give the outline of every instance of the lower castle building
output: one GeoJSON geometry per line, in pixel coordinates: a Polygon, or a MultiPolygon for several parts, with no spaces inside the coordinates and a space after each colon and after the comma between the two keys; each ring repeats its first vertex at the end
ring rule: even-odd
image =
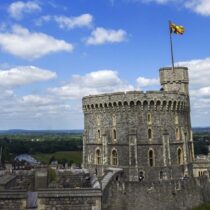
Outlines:
{"type": "Polygon", "coordinates": [[[105,170],[109,167],[123,168],[127,180],[132,181],[136,181],[140,179],[151,180],[160,180],[175,179],[186,176],[192,177],[192,163],[194,159],[194,152],[191,127],[190,114],[190,104],[188,86],[189,81],[188,76],[188,69],[185,67],[177,67],[173,70],[170,68],[164,68],[160,69],[160,81],[161,87],[160,91],[149,91],[145,92],[139,91],[120,92],[108,94],[89,96],[83,98],[84,124],[83,157],[83,161],[84,167],[96,172],[98,176],[103,176],[105,170]]]}

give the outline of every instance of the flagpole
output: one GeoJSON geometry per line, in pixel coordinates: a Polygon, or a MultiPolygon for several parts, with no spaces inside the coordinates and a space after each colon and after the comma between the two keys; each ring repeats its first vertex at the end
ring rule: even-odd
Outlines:
{"type": "Polygon", "coordinates": [[[171,21],[169,21],[169,28],[170,42],[171,56],[172,68],[173,74],[174,72],[174,61],[173,48],[172,36],[171,29],[170,24],[171,26],[171,21]]]}

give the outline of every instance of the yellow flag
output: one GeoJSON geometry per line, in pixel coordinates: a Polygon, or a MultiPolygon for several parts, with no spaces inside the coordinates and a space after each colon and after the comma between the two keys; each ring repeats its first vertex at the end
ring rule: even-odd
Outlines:
{"type": "Polygon", "coordinates": [[[170,32],[173,33],[177,34],[182,35],[184,34],[185,30],[183,26],[179,26],[173,23],[170,23],[170,32]]]}

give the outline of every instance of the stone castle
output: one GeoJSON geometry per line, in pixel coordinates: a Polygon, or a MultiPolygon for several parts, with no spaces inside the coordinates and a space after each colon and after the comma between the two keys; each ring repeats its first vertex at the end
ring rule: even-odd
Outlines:
{"type": "Polygon", "coordinates": [[[118,167],[123,169],[123,170],[128,181],[138,181],[139,179],[152,180],[161,180],[176,179],[184,176],[188,177],[192,177],[192,163],[194,159],[194,153],[190,117],[190,106],[188,86],[189,82],[188,75],[188,69],[184,67],[176,67],[172,72],[172,68],[164,68],[160,69],[160,82],[162,87],[160,91],[149,91],[145,93],[141,91],[118,92],[116,93],[83,97],[84,123],[84,128],[83,161],[84,167],[96,171],[99,176],[103,176],[105,168],[112,167],[118,167]]]}
{"type": "Polygon", "coordinates": [[[83,97],[84,124],[83,147],[83,169],[56,170],[57,179],[53,182],[49,181],[49,175],[46,169],[36,169],[28,174],[24,171],[15,172],[11,175],[0,177],[0,210],[29,210],[33,209],[40,210],[154,210],[188,210],[210,201],[210,181],[209,177],[210,167],[210,155],[197,160],[194,156],[193,139],[191,130],[188,69],[184,67],[177,67],[173,69],[165,68],[160,69],[160,81],[161,87],[160,91],[150,91],[146,92],[138,91],[121,92],[83,97]]]}

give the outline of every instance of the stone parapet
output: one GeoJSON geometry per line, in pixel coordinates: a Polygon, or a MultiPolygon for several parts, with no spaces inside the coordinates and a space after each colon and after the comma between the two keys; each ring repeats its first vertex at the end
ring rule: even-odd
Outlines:
{"type": "Polygon", "coordinates": [[[141,91],[131,91],[127,92],[122,92],[106,94],[96,95],[87,96],[83,98],[83,112],[90,112],[94,110],[109,110],[107,109],[121,110],[121,108],[127,109],[138,108],[142,110],[159,110],[157,109],[164,110],[170,110],[185,111],[189,110],[189,106],[188,97],[184,94],[180,94],[176,92],[154,91],[143,92],[141,91]]]}

